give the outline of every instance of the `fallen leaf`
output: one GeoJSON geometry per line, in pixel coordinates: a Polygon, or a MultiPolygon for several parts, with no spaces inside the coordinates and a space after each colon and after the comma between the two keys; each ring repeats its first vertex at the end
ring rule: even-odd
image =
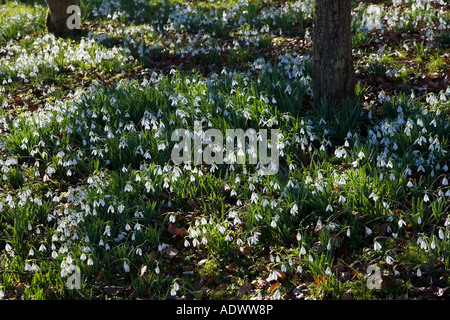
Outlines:
{"type": "Polygon", "coordinates": [[[244,246],[246,247],[240,247],[239,250],[240,255],[245,256],[249,256],[251,255],[253,251],[252,247],[248,246],[244,246]]]}
{"type": "Polygon", "coordinates": [[[321,276],[315,279],[315,283],[318,285],[321,283],[326,283],[327,279],[325,277],[321,276]]]}
{"type": "Polygon", "coordinates": [[[437,297],[441,297],[443,296],[445,292],[449,287],[435,287],[434,285],[434,290],[435,294],[437,297]]]}
{"type": "Polygon", "coordinates": [[[251,293],[252,289],[251,285],[249,284],[244,284],[239,290],[239,295],[247,294],[251,293]]]}
{"type": "Polygon", "coordinates": [[[24,291],[27,286],[25,283],[19,283],[15,286],[15,290],[17,294],[17,295],[21,296],[22,295],[24,291]]]}
{"type": "Polygon", "coordinates": [[[194,209],[199,209],[199,206],[191,199],[185,199],[186,203],[194,209]]]}
{"type": "Polygon", "coordinates": [[[205,285],[208,286],[215,281],[218,277],[219,276],[214,275],[212,276],[206,277],[205,280],[205,285]]]}
{"type": "Polygon", "coordinates": [[[271,292],[273,292],[279,285],[280,287],[280,283],[278,282],[273,283],[270,287],[269,290],[271,292]]]}
{"type": "Polygon", "coordinates": [[[173,235],[179,237],[181,237],[187,235],[187,232],[181,228],[180,228],[175,224],[169,224],[168,228],[168,232],[173,235]]]}
{"type": "Polygon", "coordinates": [[[51,295],[51,296],[55,294],[55,287],[47,287],[44,291],[47,295],[51,295]]]}
{"type": "Polygon", "coordinates": [[[123,292],[124,291],[124,287],[114,286],[107,286],[103,288],[104,292],[108,295],[114,296],[123,292]]]}
{"type": "Polygon", "coordinates": [[[171,246],[170,246],[166,248],[165,252],[168,258],[171,259],[175,257],[178,253],[178,251],[175,247],[171,246]]]}
{"type": "Polygon", "coordinates": [[[267,271],[267,267],[266,266],[262,264],[258,264],[256,267],[257,270],[260,271],[267,271]]]}
{"type": "Polygon", "coordinates": [[[234,262],[230,263],[230,264],[226,266],[226,269],[231,272],[235,272],[239,271],[239,265],[235,262],[234,262]]]}
{"type": "Polygon", "coordinates": [[[344,293],[341,298],[341,300],[354,300],[352,295],[349,293],[344,293]]]}
{"type": "Polygon", "coordinates": [[[157,252],[155,251],[151,251],[148,256],[149,256],[150,261],[151,260],[155,260],[155,259],[157,252]]]}
{"type": "Polygon", "coordinates": [[[266,275],[257,280],[256,287],[257,289],[261,289],[267,286],[268,284],[267,279],[269,275],[267,273],[266,275]]]}

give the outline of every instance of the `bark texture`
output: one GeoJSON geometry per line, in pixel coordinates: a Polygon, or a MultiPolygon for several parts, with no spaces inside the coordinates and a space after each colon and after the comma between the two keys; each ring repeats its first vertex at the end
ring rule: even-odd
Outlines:
{"type": "Polygon", "coordinates": [[[46,0],[48,7],[47,19],[46,23],[48,32],[50,32],[58,36],[66,36],[76,32],[76,30],[72,30],[67,27],[67,21],[71,14],[67,12],[67,8],[72,5],[77,5],[76,0],[46,0]]]}
{"type": "Polygon", "coordinates": [[[314,104],[318,105],[323,97],[338,104],[344,99],[353,99],[355,95],[355,75],[353,63],[352,52],[351,14],[352,0],[315,0],[315,9],[313,39],[314,47],[313,70],[313,100],[314,104]]]}

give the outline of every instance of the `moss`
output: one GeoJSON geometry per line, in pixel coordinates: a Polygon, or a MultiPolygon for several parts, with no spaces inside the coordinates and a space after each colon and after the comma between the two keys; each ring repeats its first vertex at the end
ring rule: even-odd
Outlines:
{"type": "Polygon", "coordinates": [[[207,260],[206,261],[198,271],[199,276],[202,278],[204,278],[218,276],[220,275],[220,267],[218,263],[211,259],[207,260]]]}
{"type": "Polygon", "coordinates": [[[423,263],[427,261],[427,257],[424,251],[419,248],[416,244],[412,243],[411,242],[402,254],[400,254],[399,260],[406,264],[415,264],[415,265],[423,263]]]}

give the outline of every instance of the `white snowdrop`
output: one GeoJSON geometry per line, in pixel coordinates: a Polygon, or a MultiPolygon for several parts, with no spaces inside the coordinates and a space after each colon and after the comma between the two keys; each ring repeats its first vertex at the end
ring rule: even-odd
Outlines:
{"type": "Polygon", "coordinates": [[[386,258],[386,263],[390,265],[392,265],[394,261],[394,260],[391,256],[387,255],[386,258]]]}
{"type": "Polygon", "coordinates": [[[376,241],[374,243],[374,250],[377,251],[381,250],[382,247],[380,243],[376,241]]]}

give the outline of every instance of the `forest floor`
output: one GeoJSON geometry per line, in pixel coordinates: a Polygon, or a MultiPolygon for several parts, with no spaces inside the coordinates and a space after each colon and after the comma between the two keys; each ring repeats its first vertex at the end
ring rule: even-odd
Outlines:
{"type": "MultiPolygon", "coordinates": [[[[312,1],[210,1],[152,0],[119,1],[79,0],[83,29],[79,35],[66,39],[54,37],[45,30],[46,7],[44,1],[0,1],[0,299],[390,299],[448,299],[450,294],[450,189],[449,185],[450,91],[450,5],[444,0],[355,1],[353,13],[353,40],[358,100],[335,106],[311,104],[312,1]],[[197,126],[226,133],[226,129],[280,130],[270,147],[279,153],[279,166],[275,174],[266,175],[264,163],[251,164],[256,150],[246,149],[244,164],[233,163],[233,156],[225,157],[224,163],[174,163],[171,154],[179,140],[172,137],[180,128],[201,136],[197,126]]],[[[211,142],[203,138],[201,151],[206,154],[211,142]]]]}

